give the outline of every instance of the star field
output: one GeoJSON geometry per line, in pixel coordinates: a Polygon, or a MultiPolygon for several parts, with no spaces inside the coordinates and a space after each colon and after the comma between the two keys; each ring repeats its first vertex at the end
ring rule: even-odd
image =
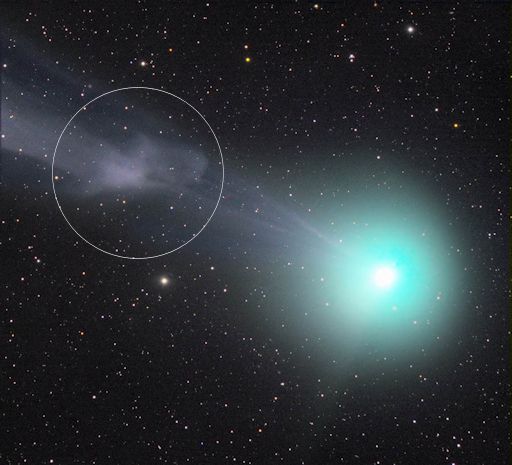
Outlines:
{"type": "MultiPolygon", "coordinates": [[[[120,5],[101,2],[11,4],[1,12],[1,124],[3,205],[1,216],[4,279],[2,286],[3,367],[0,457],[5,464],[320,464],[423,465],[507,464],[510,456],[510,352],[508,236],[509,206],[509,5],[502,2],[137,2],[120,5]],[[150,260],[123,260],[98,251],[78,237],[61,215],[52,187],[52,160],[58,137],[73,114],[100,94],[134,85],[168,91],[193,105],[213,128],[224,156],[225,181],[218,209],[203,232],[175,253],[150,260]]],[[[122,255],[151,256],[184,243],[204,224],[215,204],[221,173],[215,142],[198,116],[178,103],[148,94],[116,95],[82,112],[63,137],[57,156],[53,181],[62,209],[75,227],[100,248],[122,255]]]]}

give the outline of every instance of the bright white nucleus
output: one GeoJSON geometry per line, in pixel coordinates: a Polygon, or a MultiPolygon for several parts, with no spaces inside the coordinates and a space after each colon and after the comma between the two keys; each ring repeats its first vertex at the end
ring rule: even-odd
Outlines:
{"type": "Polygon", "coordinates": [[[391,287],[395,284],[397,277],[397,272],[395,268],[391,266],[381,266],[375,269],[373,279],[374,277],[374,282],[376,286],[383,289],[387,289],[391,287]]]}

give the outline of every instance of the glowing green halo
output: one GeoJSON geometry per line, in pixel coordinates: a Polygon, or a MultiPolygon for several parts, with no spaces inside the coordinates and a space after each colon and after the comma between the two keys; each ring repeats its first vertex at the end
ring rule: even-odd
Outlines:
{"type": "Polygon", "coordinates": [[[376,196],[366,195],[345,203],[339,210],[327,212],[332,229],[325,234],[330,240],[317,244],[314,254],[304,255],[304,262],[311,264],[308,272],[295,273],[292,277],[288,289],[293,289],[295,318],[291,322],[296,334],[308,339],[318,340],[318,347],[336,357],[356,352],[363,353],[374,350],[386,353],[404,354],[411,350],[425,350],[442,341],[453,320],[457,306],[456,297],[459,291],[455,249],[449,223],[440,205],[423,195],[401,192],[376,196]]]}
{"type": "Polygon", "coordinates": [[[329,281],[336,276],[338,290],[332,296],[331,311],[336,310],[339,316],[333,320],[342,323],[345,328],[363,335],[369,344],[389,347],[409,345],[429,334],[431,340],[436,337],[439,325],[448,322],[447,296],[451,293],[453,284],[449,244],[444,242],[441,225],[436,224],[435,211],[429,210],[423,211],[416,209],[409,211],[388,208],[386,212],[376,213],[362,224],[354,223],[351,228],[356,234],[346,234],[338,263],[332,265],[329,281]]]}

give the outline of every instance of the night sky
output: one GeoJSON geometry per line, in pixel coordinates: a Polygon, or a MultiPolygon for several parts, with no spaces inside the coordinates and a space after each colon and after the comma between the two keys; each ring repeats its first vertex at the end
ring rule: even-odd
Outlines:
{"type": "Polygon", "coordinates": [[[5,2],[0,17],[1,61],[2,227],[2,382],[0,388],[0,464],[116,464],[465,465],[506,465],[510,457],[510,346],[508,257],[510,6],[500,1],[422,2],[339,1],[335,2],[5,2]]]}

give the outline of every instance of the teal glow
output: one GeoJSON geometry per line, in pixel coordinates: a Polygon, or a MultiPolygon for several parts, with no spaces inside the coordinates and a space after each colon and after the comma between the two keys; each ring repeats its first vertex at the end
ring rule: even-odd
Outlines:
{"type": "Polygon", "coordinates": [[[311,265],[308,273],[293,276],[294,283],[289,285],[295,289],[297,299],[295,328],[306,338],[311,337],[323,341],[322,348],[326,351],[333,350],[339,355],[329,355],[334,358],[354,352],[363,353],[373,350],[399,356],[414,350],[421,351],[441,346],[453,321],[457,304],[455,297],[460,293],[455,244],[447,220],[440,205],[421,195],[403,192],[358,196],[337,210],[329,212],[330,230],[325,233],[326,240],[318,245],[314,255],[308,255],[311,265]]]}
{"type": "Polygon", "coordinates": [[[329,281],[336,279],[336,287],[328,288],[331,301],[329,307],[332,318],[329,324],[343,326],[342,332],[359,339],[364,343],[386,348],[395,347],[404,347],[436,340],[450,320],[450,297],[454,289],[453,264],[448,236],[439,215],[431,208],[418,209],[420,203],[417,198],[413,208],[407,208],[403,205],[396,209],[392,201],[387,208],[366,210],[363,204],[355,215],[358,220],[347,226],[336,263],[329,266],[329,281]]]}
{"type": "Polygon", "coordinates": [[[416,180],[415,185],[406,185],[405,181],[381,183],[382,188],[371,188],[354,177],[353,184],[347,187],[342,200],[326,199],[324,204],[318,206],[316,216],[310,220],[313,234],[309,238],[302,230],[301,254],[294,250],[281,274],[275,274],[275,281],[265,300],[265,318],[279,340],[288,343],[291,351],[298,346],[308,347],[309,357],[304,362],[325,372],[342,373],[342,366],[355,360],[359,363],[358,370],[363,370],[368,360],[390,361],[409,364],[435,356],[442,358],[448,355],[459,326],[465,323],[465,298],[468,287],[460,250],[465,248],[460,234],[452,224],[452,215],[441,198],[416,180]]]}

